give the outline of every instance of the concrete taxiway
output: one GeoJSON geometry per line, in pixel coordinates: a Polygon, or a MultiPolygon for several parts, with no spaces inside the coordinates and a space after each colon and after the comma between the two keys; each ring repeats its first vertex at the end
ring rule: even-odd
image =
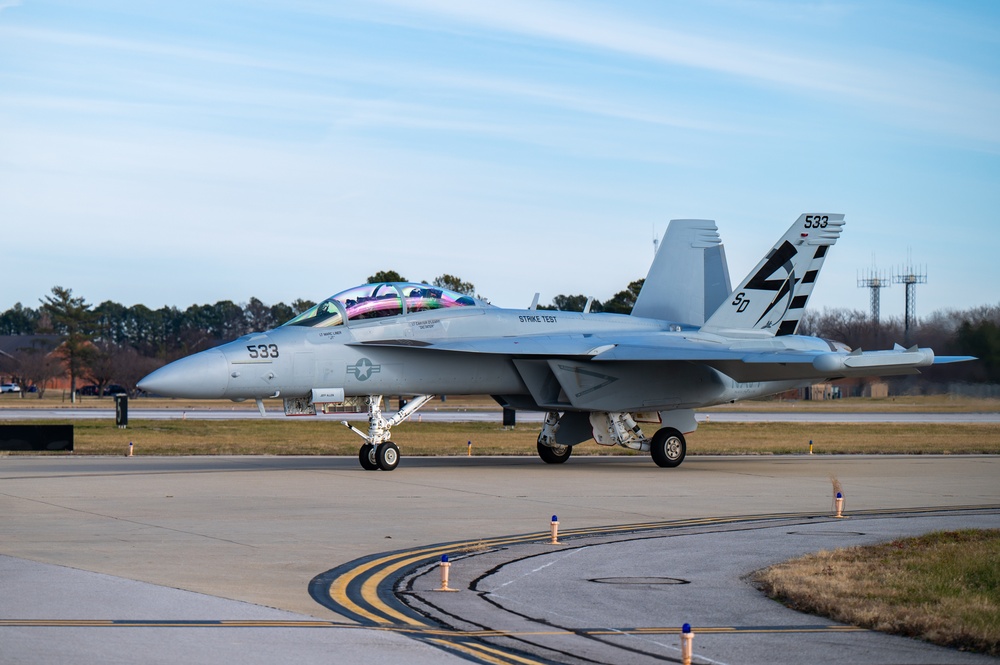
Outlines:
{"type": "MultiPolygon", "coordinates": [[[[966,521],[1000,527],[1000,456],[804,456],[780,457],[689,457],[681,468],[665,471],[638,457],[580,457],[560,466],[547,466],[535,458],[405,458],[396,472],[364,472],[353,458],[299,457],[188,457],[184,458],[0,457],[0,636],[5,662],[41,662],[60,657],[71,643],[75,663],[134,660],[138,648],[147,662],[217,662],[221,653],[251,662],[328,661],[331,652],[376,662],[445,662],[462,658],[488,662],[576,662],[591,649],[560,644],[557,652],[462,634],[470,625],[513,631],[512,617],[547,620],[557,630],[674,629],[688,602],[705,606],[689,620],[704,631],[698,644],[708,645],[707,629],[815,624],[803,616],[770,618],[748,599],[755,593],[741,577],[751,570],[809,550],[887,538],[903,532],[948,528],[966,521]],[[471,603],[437,617],[406,589],[426,585],[429,562],[449,543],[471,543],[455,559],[455,576],[464,591],[441,603],[471,603]],[[684,603],[654,596],[664,612],[642,612],[644,593],[634,585],[594,583],[592,579],[652,577],[686,579],[684,603]],[[596,528],[600,533],[575,535],[567,549],[528,557],[520,547],[539,548],[554,513],[565,531],[596,528]],[[839,480],[855,521],[824,522],[831,509],[831,476],[839,480]],[[386,603],[404,619],[340,611],[346,606],[386,603]],[[387,553],[405,553],[411,563],[375,576],[387,553]],[[479,591],[510,598],[510,606],[484,608],[479,591]],[[717,529],[720,519],[758,515],[738,528],[717,529]],[[530,577],[544,584],[516,589],[530,577]],[[474,570],[489,560],[490,576],[474,570]],[[492,541],[513,536],[517,539],[500,546],[492,541]],[[620,613],[611,600],[633,609],[620,613]],[[473,577],[485,586],[469,590],[473,577]]],[[[731,652],[717,645],[713,662],[800,662],[843,640],[877,641],[885,655],[899,637],[828,631],[798,633],[777,655],[765,645],[785,638],[777,632],[741,635],[746,642],[731,652]]],[[[897,662],[976,662],[975,657],[904,641],[917,655],[897,662]]],[[[675,662],[678,654],[665,647],[642,657],[675,662]]],[[[603,660],[632,661],[625,650],[603,660]]],[[[642,641],[677,642],[665,634],[642,641]]]]}

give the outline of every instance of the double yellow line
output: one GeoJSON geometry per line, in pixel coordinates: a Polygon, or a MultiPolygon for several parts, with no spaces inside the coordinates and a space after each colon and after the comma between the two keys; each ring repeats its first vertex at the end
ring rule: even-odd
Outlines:
{"type": "MultiPolygon", "coordinates": [[[[436,545],[383,555],[363,562],[338,576],[330,583],[328,595],[332,602],[328,609],[358,618],[373,625],[391,624],[421,627],[431,625],[417,613],[405,614],[388,604],[379,594],[379,587],[386,588],[387,580],[422,563],[431,563],[442,556],[469,552],[476,549],[490,548],[535,542],[549,542],[550,532],[535,533],[436,545]],[[351,590],[360,583],[360,590],[357,594],[351,590]]],[[[603,536],[624,533],[780,519],[805,519],[825,516],[817,513],[775,513],[746,516],[695,518],[576,529],[559,532],[561,537],[603,536]]]]}
{"type": "MultiPolygon", "coordinates": [[[[378,593],[380,589],[386,590],[386,597],[396,600],[388,581],[419,565],[432,563],[443,555],[465,554],[477,550],[536,542],[549,542],[550,531],[433,545],[410,550],[385,554],[366,560],[338,575],[330,583],[326,595],[331,602],[327,603],[321,598],[316,599],[335,612],[348,615],[372,626],[407,626],[419,628],[433,627],[431,623],[418,613],[397,609],[378,593]]],[[[827,513],[805,512],[790,512],[738,516],[693,518],[608,526],[590,527],[561,531],[559,537],[570,538],[608,536],[614,534],[765,521],[819,519],[832,517],[827,513]]],[[[852,511],[852,515],[859,517],[870,517],[900,514],[916,514],[983,509],[994,510],[1000,507],[995,505],[932,507],[852,511]]],[[[402,609],[402,602],[395,604],[402,609]]]]}

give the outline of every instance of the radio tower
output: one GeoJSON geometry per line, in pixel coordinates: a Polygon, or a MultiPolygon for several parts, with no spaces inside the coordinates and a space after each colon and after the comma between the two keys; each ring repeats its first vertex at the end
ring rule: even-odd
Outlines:
{"type": "Polygon", "coordinates": [[[886,288],[890,286],[891,282],[888,277],[878,271],[873,267],[862,275],[858,277],[857,283],[859,288],[866,288],[870,289],[870,298],[871,316],[876,340],[880,340],[880,292],[882,288],[886,288]]]}
{"type": "Polygon", "coordinates": [[[904,337],[907,348],[911,345],[911,330],[915,328],[917,323],[915,302],[916,298],[916,285],[927,283],[926,266],[920,274],[914,268],[908,256],[908,265],[893,276],[893,283],[905,284],[905,328],[904,337]]]}

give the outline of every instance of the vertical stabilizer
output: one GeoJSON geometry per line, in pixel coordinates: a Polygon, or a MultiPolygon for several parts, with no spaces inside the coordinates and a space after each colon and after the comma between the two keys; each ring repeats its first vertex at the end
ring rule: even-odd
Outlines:
{"type": "Polygon", "coordinates": [[[760,262],[705,323],[703,329],[736,330],[759,330],[775,335],[794,334],[829,248],[839,239],[844,222],[843,214],[802,214],[760,262]]]}
{"type": "Polygon", "coordinates": [[[700,325],[722,304],[732,291],[724,249],[715,222],[710,220],[671,220],[662,243],[654,259],[632,311],[633,316],[700,325]]]}

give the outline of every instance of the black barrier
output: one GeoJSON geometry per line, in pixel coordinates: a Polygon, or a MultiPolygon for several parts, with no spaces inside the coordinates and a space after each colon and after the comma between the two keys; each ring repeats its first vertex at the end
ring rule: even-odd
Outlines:
{"type": "Polygon", "coordinates": [[[512,409],[504,408],[503,411],[503,427],[515,427],[516,411],[512,409]]]}
{"type": "Polygon", "coordinates": [[[7,451],[73,451],[73,442],[74,438],[73,425],[0,425],[0,450],[7,451]]]}
{"type": "Polygon", "coordinates": [[[122,429],[127,428],[128,422],[128,396],[124,394],[119,394],[114,396],[116,415],[116,423],[117,427],[122,429]]]}

